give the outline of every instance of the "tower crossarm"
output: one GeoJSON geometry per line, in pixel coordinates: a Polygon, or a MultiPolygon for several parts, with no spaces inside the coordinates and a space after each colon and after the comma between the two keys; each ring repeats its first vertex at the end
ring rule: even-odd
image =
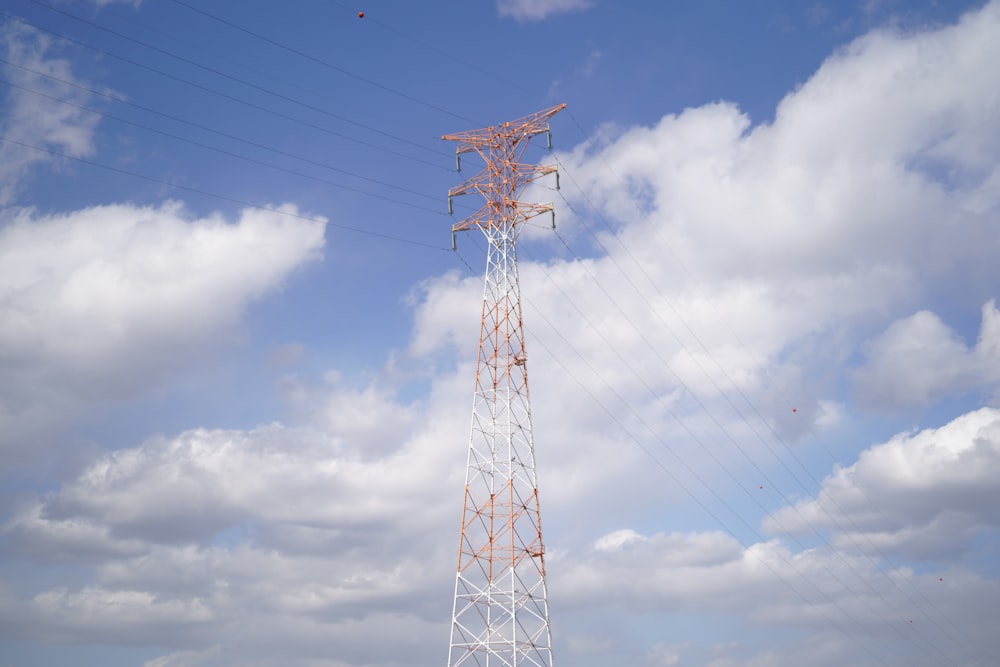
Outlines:
{"type": "Polygon", "coordinates": [[[550,131],[547,120],[567,106],[563,103],[518,119],[479,129],[466,131],[441,136],[443,140],[455,141],[459,142],[455,153],[461,154],[475,150],[479,151],[483,145],[493,142],[497,144],[508,141],[513,138],[517,141],[529,139],[533,136],[550,131]]]}
{"type": "Polygon", "coordinates": [[[450,189],[448,193],[448,197],[456,197],[475,192],[485,197],[489,197],[494,188],[498,185],[497,180],[498,175],[502,185],[505,179],[513,178],[517,180],[518,185],[525,185],[543,176],[558,172],[558,167],[551,165],[538,165],[523,163],[503,165],[508,168],[504,172],[496,173],[489,169],[483,169],[474,176],[463,183],[450,189]]]}
{"type": "Polygon", "coordinates": [[[457,141],[456,156],[473,151],[482,157],[487,166],[461,184],[449,190],[449,212],[452,198],[478,192],[486,201],[485,205],[474,213],[453,226],[452,232],[468,230],[474,227],[507,226],[514,227],[525,220],[553,209],[551,204],[530,204],[518,201],[518,197],[526,186],[538,178],[557,172],[557,166],[528,164],[521,159],[532,137],[549,131],[548,118],[565,108],[564,103],[519,119],[480,129],[442,136],[444,140],[457,141]]]}
{"type": "MultiPolygon", "coordinates": [[[[452,230],[454,232],[465,231],[475,227],[484,228],[495,225],[496,210],[490,204],[486,204],[469,216],[454,224],[452,230]]],[[[551,203],[534,203],[515,201],[506,203],[506,209],[514,213],[520,222],[545,213],[551,212],[555,209],[551,203]]]]}

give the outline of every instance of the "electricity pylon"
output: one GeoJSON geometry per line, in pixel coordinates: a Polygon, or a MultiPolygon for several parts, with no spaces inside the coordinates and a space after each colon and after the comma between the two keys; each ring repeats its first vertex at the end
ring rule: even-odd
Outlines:
{"type": "Polygon", "coordinates": [[[524,164],[520,160],[532,137],[549,131],[547,120],[564,108],[564,104],[510,122],[441,137],[458,143],[455,157],[460,167],[460,155],[474,151],[486,161],[486,168],[449,192],[449,210],[452,197],[477,192],[487,201],[477,212],[453,226],[453,233],[479,227],[484,233],[488,244],[481,326],[452,623],[449,666],[509,667],[522,666],[552,667],[552,654],[544,558],[528,390],[528,381],[516,256],[517,227],[528,218],[553,210],[552,205],[519,202],[517,196],[529,182],[556,171],[555,167],[524,164]]]}

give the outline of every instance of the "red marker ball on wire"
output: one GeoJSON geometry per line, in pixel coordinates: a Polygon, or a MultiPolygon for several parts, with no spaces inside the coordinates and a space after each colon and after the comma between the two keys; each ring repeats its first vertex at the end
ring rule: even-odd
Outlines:
{"type": "Polygon", "coordinates": [[[364,18],[365,15],[363,11],[359,11],[357,14],[357,15],[359,19],[364,18]]]}

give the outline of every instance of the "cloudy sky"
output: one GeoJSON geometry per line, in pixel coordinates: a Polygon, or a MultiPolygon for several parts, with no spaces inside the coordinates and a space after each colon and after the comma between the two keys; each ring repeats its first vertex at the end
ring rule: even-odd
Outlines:
{"type": "MultiPolygon", "coordinates": [[[[537,141],[526,158],[559,166],[561,190],[547,178],[529,188],[524,198],[555,204],[557,228],[536,220],[523,228],[519,252],[556,664],[721,667],[993,665],[1000,646],[1000,309],[1000,2],[915,0],[622,3],[605,0],[504,0],[477,2],[302,0],[292,3],[161,0],[8,0],[0,24],[0,667],[388,667],[444,664],[447,653],[484,260],[482,235],[463,232],[453,253],[445,193],[462,180],[443,134],[482,127],[566,102],[552,122],[554,150],[537,141]]],[[[479,206],[469,196],[454,202],[457,218],[479,206]]]]}

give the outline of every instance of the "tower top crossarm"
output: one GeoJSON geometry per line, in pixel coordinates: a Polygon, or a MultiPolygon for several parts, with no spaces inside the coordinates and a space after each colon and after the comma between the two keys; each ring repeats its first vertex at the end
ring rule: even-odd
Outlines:
{"type": "Polygon", "coordinates": [[[565,108],[567,104],[563,103],[550,108],[536,112],[512,121],[507,121],[494,126],[451,134],[443,135],[441,139],[460,142],[455,151],[459,154],[479,150],[482,146],[505,141],[526,139],[549,130],[547,120],[554,115],[565,108]]]}
{"type": "Polygon", "coordinates": [[[565,103],[520,118],[484,128],[441,136],[443,140],[456,141],[456,162],[460,170],[460,155],[475,151],[487,163],[483,170],[460,185],[449,190],[449,213],[452,209],[451,198],[477,192],[486,200],[485,205],[470,216],[453,226],[452,233],[476,227],[484,229],[514,228],[521,222],[541,213],[554,211],[551,204],[529,204],[518,201],[518,195],[527,184],[540,177],[557,171],[556,167],[522,163],[521,159],[531,138],[549,131],[548,119],[566,107],[565,103]]]}

